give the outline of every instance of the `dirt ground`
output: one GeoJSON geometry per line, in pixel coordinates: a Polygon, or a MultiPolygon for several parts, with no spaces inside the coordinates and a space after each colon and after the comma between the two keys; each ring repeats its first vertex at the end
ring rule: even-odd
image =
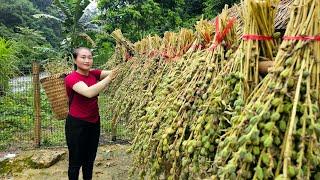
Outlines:
{"type": "MultiPolygon", "coordinates": [[[[111,144],[113,145],[106,145],[98,147],[98,151],[93,174],[93,180],[113,180],[136,179],[133,177],[129,177],[129,171],[131,167],[131,157],[126,152],[130,145],[111,144]]],[[[11,180],[67,180],[67,169],[68,159],[67,154],[64,158],[52,166],[48,168],[42,169],[32,169],[30,168],[24,169],[20,172],[15,172],[8,175],[0,175],[0,179],[11,180]]],[[[61,149],[67,152],[67,148],[59,148],[61,149]]],[[[80,171],[80,179],[82,179],[82,174],[80,171]]],[[[27,154],[27,151],[20,154],[27,154]]]]}

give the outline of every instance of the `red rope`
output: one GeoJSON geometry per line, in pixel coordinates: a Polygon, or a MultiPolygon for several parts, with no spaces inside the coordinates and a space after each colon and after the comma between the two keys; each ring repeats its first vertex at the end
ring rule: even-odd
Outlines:
{"type": "Polygon", "coordinates": [[[320,41],[320,36],[305,36],[301,35],[299,36],[285,36],[284,35],[283,40],[293,40],[308,41],[320,41]]]}
{"type": "Polygon", "coordinates": [[[242,34],[242,39],[245,40],[273,40],[273,37],[271,36],[260,35],[256,35],[244,34],[243,36],[242,34]]]}
{"type": "Polygon", "coordinates": [[[234,24],[236,20],[236,18],[233,18],[229,20],[225,28],[221,31],[220,32],[220,28],[218,16],[215,19],[216,34],[215,35],[215,41],[209,49],[212,50],[213,50],[222,42],[225,37],[230,31],[234,24]]]}

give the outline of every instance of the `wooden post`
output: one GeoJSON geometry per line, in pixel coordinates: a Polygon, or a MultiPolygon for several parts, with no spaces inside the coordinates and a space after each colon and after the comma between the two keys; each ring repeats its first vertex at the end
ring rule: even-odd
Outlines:
{"type": "Polygon", "coordinates": [[[114,114],[112,119],[111,130],[111,139],[112,141],[116,141],[117,135],[116,137],[117,131],[117,127],[116,123],[117,117],[119,115],[115,114],[114,114]]]}
{"type": "Polygon", "coordinates": [[[116,132],[117,134],[116,128],[116,124],[114,120],[113,119],[111,126],[111,139],[112,141],[116,141],[116,132]]]}
{"type": "Polygon", "coordinates": [[[40,107],[40,85],[39,76],[40,68],[39,63],[35,62],[33,62],[32,67],[33,82],[34,96],[34,120],[35,118],[34,125],[34,145],[37,149],[38,148],[40,147],[41,139],[41,126],[40,107]]]}

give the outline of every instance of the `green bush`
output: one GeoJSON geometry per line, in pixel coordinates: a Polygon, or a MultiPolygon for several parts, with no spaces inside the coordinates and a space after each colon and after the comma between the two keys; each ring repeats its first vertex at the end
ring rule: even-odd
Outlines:
{"type": "Polygon", "coordinates": [[[5,91],[8,89],[8,82],[11,76],[12,77],[14,75],[16,68],[15,70],[15,66],[17,62],[17,57],[15,56],[16,52],[15,47],[16,45],[14,41],[6,40],[5,39],[0,37],[0,65],[1,63],[0,70],[0,96],[3,96],[5,91]]]}
{"type": "Polygon", "coordinates": [[[9,93],[5,96],[0,97],[0,117],[1,121],[0,126],[1,131],[0,132],[0,151],[11,145],[17,138],[22,137],[26,134],[32,131],[33,125],[33,105],[32,101],[33,101],[31,94],[27,95],[17,94],[11,94],[9,93]]]}

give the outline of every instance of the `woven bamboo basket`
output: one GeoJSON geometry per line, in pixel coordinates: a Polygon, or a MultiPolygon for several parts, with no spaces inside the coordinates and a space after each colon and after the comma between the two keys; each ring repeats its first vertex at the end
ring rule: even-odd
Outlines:
{"type": "Polygon", "coordinates": [[[57,74],[53,75],[40,79],[41,84],[44,89],[47,96],[53,112],[55,118],[59,120],[62,120],[66,118],[68,113],[68,100],[65,86],[64,79],[66,77],[67,73],[59,73],[61,74],[57,74]]]}

